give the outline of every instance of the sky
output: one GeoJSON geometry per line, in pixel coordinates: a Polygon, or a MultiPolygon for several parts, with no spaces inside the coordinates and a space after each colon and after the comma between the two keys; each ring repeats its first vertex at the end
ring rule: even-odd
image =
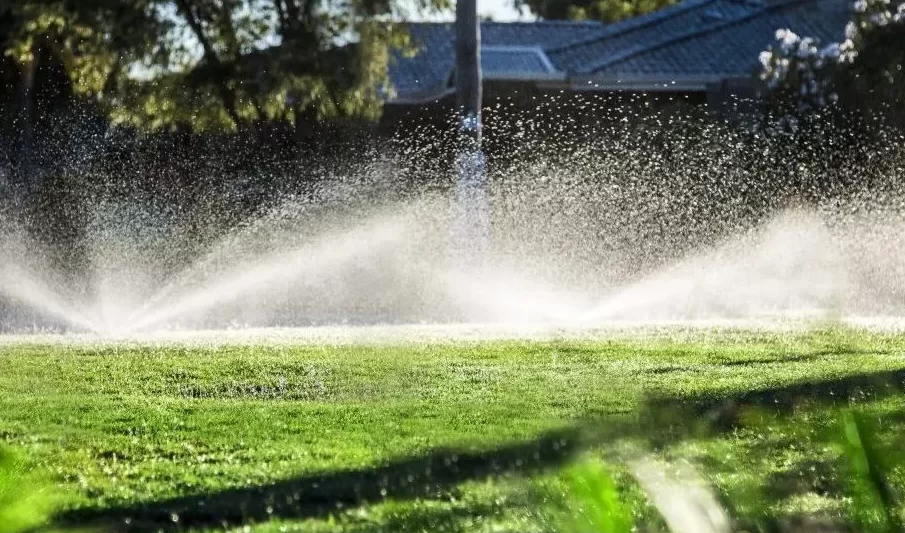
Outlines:
{"type": "MultiPolygon", "coordinates": [[[[477,0],[478,10],[479,16],[491,18],[496,21],[503,21],[534,20],[535,17],[529,13],[527,9],[521,14],[513,6],[513,0],[477,0]]],[[[455,0],[452,1],[453,8],[448,12],[440,16],[435,15],[426,17],[417,15],[410,15],[409,20],[439,20],[450,21],[454,20],[454,12],[455,0]]]]}
{"type": "Polygon", "coordinates": [[[478,6],[478,13],[482,16],[489,16],[494,20],[501,21],[524,20],[530,20],[531,17],[527,13],[521,16],[518,11],[514,9],[512,0],[477,0],[478,6]]]}

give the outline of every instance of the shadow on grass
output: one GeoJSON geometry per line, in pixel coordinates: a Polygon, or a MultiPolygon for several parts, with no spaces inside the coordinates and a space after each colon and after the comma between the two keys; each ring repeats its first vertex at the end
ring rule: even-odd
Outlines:
{"type": "MultiPolygon", "coordinates": [[[[462,531],[473,531],[476,525],[490,517],[495,517],[517,507],[513,505],[500,505],[475,502],[470,502],[466,505],[450,507],[444,506],[434,506],[426,508],[418,507],[399,512],[392,512],[378,517],[379,521],[364,521],[344,524],[343,530],[352,533],[412,533],[439,532],[452,533],[462,531]]],[[[494,531],[501,533],[518,530],[512,529],[505,529],[495,524],[494,531]]]]}
{"type": "MultiPolygon", "coordinates": [[[[871,373],[744,392],[735,395],[688,400],[673,398],[654,398],[641,408],[638,417],[622,415],[580,423],[571,428],[544,434],[535,439],[481,452],[441,449],[422,456],[402,459],[382,466],[309,475],[253,487],[231,489],[120,507],[76,509],[56,516],[55,525],[60,527],[85,526],[112,532],[141,531],[175,531],[195,527],[228,527],[278,518],[289,519],[322,518],[344,509],[383,501],[443,497],[461,483],[509,473],[527,475],[563,465],[581,450],[628,437],[644,439],[653,446],[666,445],[705,433],[712,435],[735,426],[744,408],[757,408],[781,414],[791,413],[799,404],[848,404],[852,399],[877,400],[902,393],[905,388],[905,369],[871,373]]],[[[440,515],[454,512],[437,510],[440,515]]]]}
{"type": "Polygon", "coordinates": [[[381,501],[385,499],[404,500],[422,497],[433,498],[441,496],[463,482],[508,473],[529,474],[564,464],[579,450],[578,431],[570,429],[545,434],[533,440],[482,452],[439,450],[423,456],[409,458],[372,468],[339,471],[295,478],[259,486],[226,490],[121,507],[80,509],[64,512],[55,519],[56,526],[100,528],[104,531],[173,531],[193,527],[225,527],[282,518],[302,519],[323,517],[343,509],[381,501]]]}
{"type": "Polygon", "coordinates": [[[789,414],[801,405],[827,405],[844,406],[855,402],[874,401],[905,393],[905,369],[891,371],[883,371],[816,381],[802,382],[779,387],[746,391],[731,395],[715,397],[706,397],[690,401],[669,397],[657,398],[649,401],[645,412],[659,420],[672,417],[680,419],[690,417],[705,421],[714,430],[728,429],[737,425],[741,412],[747,408],[756,408],[780,414],[789,414]]]}

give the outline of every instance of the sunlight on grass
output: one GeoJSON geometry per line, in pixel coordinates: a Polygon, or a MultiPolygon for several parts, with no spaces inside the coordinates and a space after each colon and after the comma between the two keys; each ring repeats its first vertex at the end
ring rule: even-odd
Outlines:
{"type": "Polygon", "coordinates": [[[2,480],[2,533],[20,533],[44,522],[60,502],[54,525],[81,527],[88,520],[142,516],[147,520],[133,531],[215,531],[223,528],[205,513],[214,508],[232,514],[228,526],[258,532],[294,531],[415,532],[425,531],[602,532],[681,530],[691,511],[713,496],[704,507],[727,513],[733,530],[766,531],[807,529],[813,522],[836,530],[860,523],[864,531],[892,531],[901,516],[905,463],[899,450],[904,418],[905,341],[893,336],[833,330],[796,335],[732,332],[599,341],[489,342],[385,346],[78,346],[2,345],[0,441],[29,458],[4,454],[2,480]],[[539,436],[567,430],[572,437],[543,444],[539,436]],[[31,492],[9,490],[26,478],[31,492]],[[57,484],[66,498],[55,498],[48,488],[57,484]],[[639,458],[657,466],[639,470],[639,458]],[[542,456],[535,470],[527,464],[542,456]]]}
{"type": "Polygon", "coordinates": [[[20,456],[5,448],[0,448],[0,533],[22,533],[47,524],[57,503],[58,499],[52,486],[46,479],[29,468],[26,461],[20,456]]]}

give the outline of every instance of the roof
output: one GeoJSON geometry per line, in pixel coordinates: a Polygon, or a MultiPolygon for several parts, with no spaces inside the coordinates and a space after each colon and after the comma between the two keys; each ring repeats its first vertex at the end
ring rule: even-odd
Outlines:
{"type": "MultiPolygon", "coordinates": [[[[506,79],[539,77],[560,71],[547,57],[545,50],[561,47],[569,43],[587,39],[599,34],[604,26],[598,22],[541,21],[511,23],[481,22],[481,62],[483,74],[486,79],[506,79]]],[[[443,92],[447,87],[454,69],[455,52],[454,45],[454,27],[452,23],[414,23],[409,25],[409,32],[418,51],[413,58],[397,54],[390,66],[389,75],[397,94],[397,99],[410,99],[429,98],[443,92]]]]}
{"type": "Polygon", "coordinates": [[[502,46],[486,45],[482,47],[481,60],[482,71],[492,76],[500,76],[508,74],[512,76],[516,76],[525,73],[533,75],[539,75],[558,72],[546,55],[542,48],[535,46],[502,46]]]}
{"type": "MultiPolygon", "coordinates": [[[[676,90],[703,90],[707,83],[752,75],[758,64],[758,54],[774,42],[776,29],[788,28],[800,35],[814,37],[826,42],[842,40],[845,26],[850,18],[850,0],[686,0],[662,10],[609,25],[582,22],[482,23],[482,63],[486,79],[502,78],[503,71],[521,72],[519,79],[552,79],[556,73],[575,87],[651,90],[672,88],[676,90]],[[494,48],[516,47],[507,54],[494,48]],[[544,61],[551,67],[543,71],[538,64],[544,61]],[[530,58],[526,48],[533,48],[535,59],[530,58]]],[[[454,59],[453,27],[449,24],[412,24],[412,35],[421,50],[415,57],[398,59],[390,68],[390,77],[401,98],[432,95],[447,90],[454,59]]]]}
{"type": "Polygon", "coordinates": [[[598,38],[569,44],[547,53],[559,68],[599,80],[659,76],[664,81],[699,78],[715,80],[751,76],[758,64],[758,54],[775,41],[775,30],[786,27],[798,34],[817,38],[824,42],[841,41],[851,12],[849,0],[778,0],[759,2],[748,0],[690,0],[648,16],[609,26],[598,38]]]}

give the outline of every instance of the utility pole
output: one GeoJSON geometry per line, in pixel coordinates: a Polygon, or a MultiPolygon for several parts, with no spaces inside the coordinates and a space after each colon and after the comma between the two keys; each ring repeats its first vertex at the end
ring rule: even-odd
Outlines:
{"type": "Polygon", "coordinates": [[[477,14],[477,0],[456,0],[456,102],[457,134],[455,220],[454,237],[458,242],[459,252],[467,262],[480,261],[486,247],[489,228],[489,213],[486,189],[485,157],[481,149],[482,122],[481,118],[482,96],[482,81],[480,57],[480,24],[477,14]]]}
{"type": "Polygon", "coordinates": [[[457,0],[456,9],[456,85],[457,105],[461,142],[460,150],[480,150],[481,136],[481,121],[482,87],[480,56],[480,25],[477,15],[477,0],[457,0]]]}

